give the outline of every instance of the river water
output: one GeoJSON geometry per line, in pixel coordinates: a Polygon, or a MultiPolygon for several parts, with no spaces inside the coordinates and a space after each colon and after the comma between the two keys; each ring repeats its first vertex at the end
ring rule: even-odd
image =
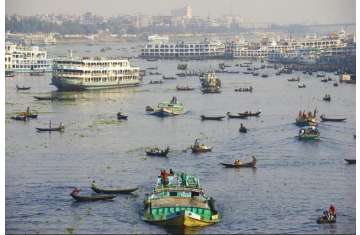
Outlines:
{"type": "MultiPolygon", "coordinates": [[[[354,138],[356,122],[355,111],[355,85],[345,84],[333,87],[332,82],[322,83],[318,77],[295,72],[291,75],[275,76],[275,69],[266,69],[259,72],[269,74],[268,79],[241,74],[218,74],[223,86],[221,94],[201,94],[200,89],[184,92],[176,91],[176,85],[187,85],[199,88],[199,79],[194,77],[167,81],[160,85],[150,85],[148,81],[162,78],[159,76],[146,76],[141,86],[134,88],[105,90],[63,94],[78,97],[74,102],[35,101],[33,95],[48,95],[57,91],[50,83],[51,75],[32,77],[27,74],[18,74],[12,78],[6,78],[6,233],[160,233],[177,232],[145,223],[141,219],[144,194],[150,192],[161,169],[170,168],[199,176],[202,187],[215,199],[222,218],[221,223],[191,232],[204,233],[310,233],[314,234],[355,233],[356,221],[355,165],[346,165],[343,158],[355,158],[356,142],[354,138]],[[321,140],[317,142],[300,142],[296,137],[299,128],[293,124],[299,110],[312,110],[316,108],[328,116],[347,117],[346,123],[320,123],[321,140]],[[120,195],[112,202],[76,203],[69,195],[73,187],[80,187],[84,194],[90,193],[89,183],[95,179],[99,186],[123,188],[137,186],[141,188],[133,195],[120,195]],[[145,106],[168,100],[175,95],[189,112],[185,115],[163,119],[145,114],[145,106]],[[233,113],[261,109],[261,117],[246,120],[200,121],[200,115],[221,115],[229,111],[233,113]],[[232,163],[235,159],[250,160],[250,155],[256,155],[258,160],[257,169],[226,169],[221,166],[220,161],[232,163]],[[317,225],[316,219],[332,202],[337,208],[337,223],[332,225],[317,225]],[[25,123],[11,120],[10,116],[28,107],[39,112],[39,118],[25,123]],[[172,148],[168,158],[145,157],[144,148],[155,145],[172,148]],[[201,142],[213,147],[213,152],[199,155],[194,155],[183,150],[190,146],[197,137],[201,142]],[[54,125],[62,121],[66,128],[64,133],[36,133],[35,127],[47,126],[50,119],[54,125]],[[307,86],[304,90],[297,88],[297,83],[287,82],[288,78],[299,76],[307,86]],[[253,93],[234,92],[235,87],[254,86],[253,93]],[[129,121],[117,121],[116,114],[119,110],[129,114],[129,121]],[[17,92],[15,88],[16,84],[33,87],[28,91],[17,92]],[[238,129],[242,121],[249,130],[247,134],[239,133],[238,129]],[[332,101],[325,103],[322,99],[326,92],[332,95],[332,101]]],[[[69,48],[77,55],[133,55],[137,53],[136,45],[129,44],[121,45],[60,45],[49,47],[48,51],[51,56],[66,55],[69,48]],[[110,46],[112,50],[102,53],[98,51],[104,46],[110,46]]],[[[155,66],[165,75],[175,75],[178,62],[174,60],[150,62],[134,58],[131,63],[143,68],[155,66]]],[[[189,69],[216,69],[222,60],[187,61],[189,69]]],[[[231,67],[232,70],[246,71],[244,67],[231,67]]],[[[224,61],[233,65],[240,61],[224,61]]]]}

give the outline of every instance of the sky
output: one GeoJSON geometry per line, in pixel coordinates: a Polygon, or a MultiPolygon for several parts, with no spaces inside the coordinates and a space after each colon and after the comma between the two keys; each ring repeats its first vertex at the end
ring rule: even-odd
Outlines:
{"type": "Polygon", "coordinates": [[[194,16],[210,17],[214,17],[231,14],[241,16],[246,22],[256,22],[286,24],[300,23],[303,24],[323,24],[346,23],[356,23],[356,10],[355,8],[356,0],[5,0],[5,6],[6,14],[32,15],[39,14],[74,14],[78,15],[86,12],[90,12],[104,16],[145,14],[148,15],[169,15],[172,9],[180,8],[188,5],[192,8],[194,16]]]}

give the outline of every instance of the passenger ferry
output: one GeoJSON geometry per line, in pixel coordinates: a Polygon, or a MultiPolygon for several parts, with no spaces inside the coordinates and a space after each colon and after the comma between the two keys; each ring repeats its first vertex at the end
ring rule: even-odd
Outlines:
{"type": "Polygon", "coordinates": [[[140,85],[139,72],[139,67],[132,67],[127,59],[98,58],[100,57],[91,58],[85,57],[87,58],[75,58],[55,59],[53,69],[52,84],[58,88],[58,90],[83,90],[94,89],[117,88],[136,86],[140,85]]]}
{"type": "Polygon", "coordinates": [[[225,44],[221,42],[205,40],[201,42],[190,43],[180,42],[154,42],[146,44],[141,51],[141,57],[146,58],[194,58],[198,59],[221,58],[224,56],[225,48],[225,44]]]}
{"type": "Polygon", "coordinates": [[[47,51],[36,46],[27,46],[17,45],[13,43],[6,42],[5,47],[5,71],[24,72],[30,72],[39,71],[52,72],[52,59],[47,58],[47,51]]]}

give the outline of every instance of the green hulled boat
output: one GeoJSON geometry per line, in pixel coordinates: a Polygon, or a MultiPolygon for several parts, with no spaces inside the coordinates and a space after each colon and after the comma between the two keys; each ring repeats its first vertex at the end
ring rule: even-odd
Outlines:
{"type": "Polygon", "coordinates": [[[178,173],[168,176],[167,180],[159,176],[158,181],[152,193],[145,198],[144,205],[145,210],[143,219],[147,222],[154,224],[166,226],[198,227],[207,226],[219,222],[220,218],[219,213],[215,210],[214,203],[214,199],[205,194],[203,190],[200,186],[198,178],[184,173],[178,173]]]}
{"type": "Polygon", "coordinates": [[[302,140],[320,140],[320,134],[319,130],[316,127],[312,126],[308,126],[310,127],[305,127],[300,129],[299,132],[299,139],[302,140]]]}
{"type": "Polygon", "coordinates": [[[183,104],[178,102],[176,97],[173,97],[171,101],[169,102],[162,102],[158,104],[156,108],[150,111],[149,114],[162,117],[173,116],[180,115],[185,113],[185,110],[183,104]]]}

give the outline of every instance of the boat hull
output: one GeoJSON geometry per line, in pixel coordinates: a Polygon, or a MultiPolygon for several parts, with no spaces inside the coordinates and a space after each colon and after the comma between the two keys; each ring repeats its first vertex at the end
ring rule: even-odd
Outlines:
{"type": "Polygon", "coordinates": [[[196,214],[196,213],[185,210],[184,211],[178,212],[168,216],[164,219],[160,220],[155,220],[144,218],[145,221],[154,224],[165,226],[175,226],[196,227],[202,227],[211,225],[216,223],[219,222],[219,216],[214,214],[212,220],[202,219],[200,215],[196,214]]]}
{"type": "Polygon", "coordinates": [[[119,83],[117,82],[110,83],[102,82],[93,83],[89,82],[84,83],[82,80],[65,79],[61,79],[53,76],[52,81],[52,85],[53,85],[60,91],[78,91],[89,90],[104,89],[123,88],[130,87],[139,86],[140,82],[140,80],[136,79],[137,80],[132,80],[119,83]]]}
{"type": "Polygon", "coordinates": [[[318,135],[301,135],[303,136],[299,136],[299,140],[311,141],[314,140],[320,140],[320,136],[318,135]]]}

